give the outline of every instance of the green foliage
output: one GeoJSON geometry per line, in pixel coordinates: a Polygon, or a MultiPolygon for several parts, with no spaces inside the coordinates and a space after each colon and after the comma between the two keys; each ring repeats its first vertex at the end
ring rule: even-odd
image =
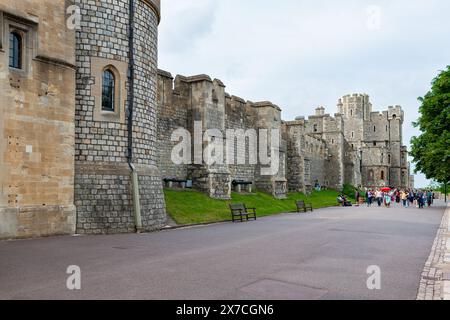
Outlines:
{"type": "Polygon", "coordinates": [[[450,185],[447,185],[447,190],[444,183],[440,184],[436,182],[432,182],[428,188],[428,189],[439,192],[443,194],[445,194],[446,190],[448,195],[450,192],[450,185]]]}
{"type": "Polygon", "coordinates": [[[356,191],[359,191],[362,196],[363,196],[363,192],[354,186],[350,184],[344,184],[343,191],[342,189],[342,194],[348,197],[353,198],[355,197],[356,191]]]}
{"type": "Polygon", "coordinates": [[[311,203],[315,209],[337,205],[337,200],[338,192],[333,190],[317,191],[313,192],[311,196],[306,196],[300,193],[293,193],[289,194],[287,199],[279,200],[268,194],[260,192],[256,192],[251,194],[244,194],[232,193],[232,201],[215,200],[200,192],[193,190],[177,190],[169,189],[165,191],[167,210],[170,215],[178,224],[183,225],[227,221],[231,219],[228,203],[244,203],[249,207],[257,207],[257,212],[259,217],[289,212],[296,212],[295,200],[304,200],[311,203]]]}
{"type": "Polygon", "coordinates": [[[418,98],[421,103],[420,112],[421,116],[414,125],[423,132],[419,137],[413,137],[411,141],[412,147],[411,154],[416,164],[416,171],[424,173],[428,179],[433,179],[441,183],[450,182],[450,65],[446,70],[441,72],[438,77],[433,80],[431,89],[424,97],[418,98]]]}

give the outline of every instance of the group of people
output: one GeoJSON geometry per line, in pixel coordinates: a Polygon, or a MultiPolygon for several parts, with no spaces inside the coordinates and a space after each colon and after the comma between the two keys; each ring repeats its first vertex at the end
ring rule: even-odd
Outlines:
{"type": "MultiPolygon", "coordinates": [[[[414,206],[421,209],[426,206],[431,207],[435,199],[435,195],[432,190],[417,190],[393,189],[389,191],[380,189],[371,189],[366,191],[365,197],[367,206],[369,207],[376,203],[379,207],[383,206],[390,207],[392,203],[401,204],[406,208],[410,206],[414,206]]],[[[358,203],[361,196],[357,191],[356,197],[358,203]]]]}

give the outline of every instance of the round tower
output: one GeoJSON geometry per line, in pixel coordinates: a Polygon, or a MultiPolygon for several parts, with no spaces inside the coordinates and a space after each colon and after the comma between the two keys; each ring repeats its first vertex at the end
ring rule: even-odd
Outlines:
{"type": "Polygon", "coordinates": [[[76,44],[76,58],[78,69],[76,81],[76,142],[75,201],[77,208],[77,229],[79,233],[110,233],[129,232],[137,229],[152,230],[161,227],[166,220],[164,199],[160,175],[156,165],[156,138],[157,118],[156,109],[158,24],[160,20],[160,0],[104,0],[100,1],[74,0],[81,10],[81,28],[77,31],[76,44]]]}

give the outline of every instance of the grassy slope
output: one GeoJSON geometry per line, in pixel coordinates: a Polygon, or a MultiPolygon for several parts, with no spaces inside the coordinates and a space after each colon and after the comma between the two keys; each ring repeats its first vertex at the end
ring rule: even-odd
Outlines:
{"type": "Polygon", "coordinates": [[[335,206],[338,192],[331,190],[315,192],[309,197],[299,193],[293,193],[288,195],[288,199],[284,200],[275,199],[270,195],[260,192],[248,195],[233,193],[231,201],[214,200],[202,193],[191,190],[165,190],[165,195],[168,213],[178,224],[183,225],[214,222],[227,220],[231,219],[228,203],[244,203],[249,207],[256,207],[259,218],[260,217],[276,214],[296,211],[295,200],[305,200],[313,204],[313,208],[320,208],[324,207],[335,206]]]}

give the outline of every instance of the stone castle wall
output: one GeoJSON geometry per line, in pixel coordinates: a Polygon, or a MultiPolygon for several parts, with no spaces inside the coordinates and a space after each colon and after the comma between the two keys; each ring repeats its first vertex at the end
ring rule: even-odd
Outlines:
{"type": "Polygon", "coordinates": [[[193,187],[216,199],[230,199],[234,180],[250,181],[253,186],[278,198],[285,198],[288,191],[310,192],[317,185],[340,190],[345,183],[366,187],[391,186],[408,187],[412,184],[406,149],[402,143],[403,110],[397,105],[381,113],[373,112],[368,94],[346,95],[339,100],[337,114],[327,115],[323,107],[317,108],[315,115],[289,122],[282,121],[280,108],[269,101],[253,102],[228,94],[222,81],[204,75],[173,78],[170,73],[157,69],[158,26],[160,18],[160,0],[136,0],[133,21],[133,65],[130,59],[131,14],[129,0],[73,1],[0,0],[0,124],[0,238],[27,237],[75,233],[115,233],[136,231],[137,224],[134,209],[131,173],[133,167],[138,176],[142,226],[145,231],[162,228],[166,220],[163,186],[163,178],[191,180],[193,187]],[[280,131],[279,162],[276,175],[264,175],[265,165],[250,163],[249,147],[235,143],[234,155],[245,152],[245,163],[196,163],[195,159],[202,156],[203,148],[223,145],[224,159],[232,154],[226,151],[226,129],[258,132],[263,129],[280,131]],[[190,137],[202,140],[200,148],[192,147],[189,164],[173,164],[172,149],[180,141],[172,141],[172,133],[179,128],[186,129],[190,137]],[[13,30],[23,35],[22,70],[9,69],[9,34],[13,30]],[[105,69],[114,75],[114,110],[106,111],[102,109],[102,82],[105,69]],[[76,4],[81,8],[81,29],[74,31],[66,28],[67,5],[76,4]],[[130,97],[133,97],[133,121],[130,127],[130,97]],[[209,133],[207,142],[202,139],[204,133],[209,133]]]}
{"type": "MultiPolygon", "coordinates": [[[[77,31],[77,42],[76,53],[78,70],[77,75],[75,124],[76,128],[75,153],[75,203],[77,207],[77,233],[111,233],[130,232],[135,230],[136,224],[133,209],[133,198],[130,175],[131,171],[128,165],[129,144],[128,137],[129,77],[129,50],[130,46],[128,29],[130,19],[129,2],[125,0],[106,0],[99,2],[76,0],[76,4],[81,7],[82,15],[81,30],[77,31]],[[116,86],[114,111],[103,111],[101,104],[102,75],[107,68],[115,75],[116,86]]],[[[157,31],[159,19],[156,3],[141,0],[135,1],[134,32],[134,102],[132,142],[133,163],[138,171],[143,228],[147,230],[157,229],[165,223],[165,209],[161,178],[157,166],[157,133],[156,129],[157,117],[156,99],[157,77],[156,73],[157,57],[157,31]]]]}
{"type": "MultiPolygon", "coordinates": [[[[256,128],[255,117],[256,115],[250,103],[239,97],[226,95],[226,128],[236,130],[245,130],[249,128],[256,128]]],[[[230,165],[229,168],[231,180],[240,180],[249,181],[255,184],[255,176],[256,166],[250,163],[249,158],[249,154],[244,146],[235,142],[234,154],[237,157],[237,153],[245,153],[245,164],[238,164],[237,158],[235,160],[234,165],[230,165]]]]}
{"type": "MultiPolygon", "coordinates": [[[[225,198],[229,197],[230,181],[241,180],[252,182],[257,189],[282,198],[289,191],[298,191],[308,193],[318,186],[340,190],[344,184],[366,187],[394,186],[407,187],[409,183],[409,175],[406,148],[402,146],[402,136],[403,112],[401,107],[391,107],[383,113],[373,112],[369,97],[365,94],[346,95],[338,101],[338,113],[332,116],[326,113],[323,107],[316,108],[316,113],[308,118],[300,117],[293,121],[287,122],[281,121],[281,109],[269,102],[252,102],[226,93],[220,80],[213,80],[205,75],[190,77],[177,76],[174,82],[170,73],[160,70],[158,84],[159,99],[158,97],[159,113],[158,136],[160,153],[158,167],[162,168],[163,177],[192,180],[194,187],[216,198],[225,198]],[[175,165],[171,160],[171,152],[178,142],[170,140],[172,132],[179,128],[186,128],[194,136],[193,121],[203,121],[202,133],[209,129],[253,130],[274,128],[281,130],[280,161],[278,173],[273,176],[260,176],[261,166],[250,164],[247,151],[245,164],[231,164],[214,168],[203,165],[175,165]],[[215,192],[224,187],[220,193],[215,192]]],[[[236,144],[234,154],[238,152],[239,145],[236,144]]]]}
{"type": "MultiPolygon", "coordinates": [[[[233,164],[228,165],[226,161],[227,152],[226,147],[227,129],[245,131],[252,128],[256,133],[260,129],[282,129],[281,110],[269,102],[254,103],[226,93],[225,87],[221,81],[204,75],[190,77],[178,76],[174,80],[170,73],[160,70],[158,80],[158,95],[159,113],[158,122],[159,158],[158,167],[161,168],[163,178],[171,179],[192,180],[194,188],[209,194],[212,198],[225,199],[230,199],[233,180],[242,180],[250,182],[258,188],[279,197],[284,197],[286,193],[286,148],[282,141],[279,152],[281,158],[278,175],[272,176],[263,176],[259,165],[250,163],[248,143],[245,147],[235,139],[234,152],[235,159],[233,164]],[[196,134],[195,125],[196,120],[200,126],[199,131],[201,136],[209,130],[218,130],[222,137],[224,163],[211,165],[195,163],[195,149],[192,140],[191,164],[174,164],[171,158],[173,149],[180,141],[171,141],[172,133],[179,128],[187,129],[193,141],[196,134]],[[245,151],[245,164],[238,164],[237,153],[245,151]]],[[[202,145],[203,151],[211,142],[205,141],[202,145]]]]}
{"type": "Polygon", "coordinates": [[[0,7],[0,238],[20,238],[67,234],[74,233],[76,219],[74,203],[74,120],[75,100],[74,96],[75,78],[75,33],[65,27],[65,19],[67,0],[44,0],[40,1],[22,0],[0,0],[0,7]],[[21,69],[9,68],[9,32],[17,32],[22,37],[22,46],[21,69]]]}

